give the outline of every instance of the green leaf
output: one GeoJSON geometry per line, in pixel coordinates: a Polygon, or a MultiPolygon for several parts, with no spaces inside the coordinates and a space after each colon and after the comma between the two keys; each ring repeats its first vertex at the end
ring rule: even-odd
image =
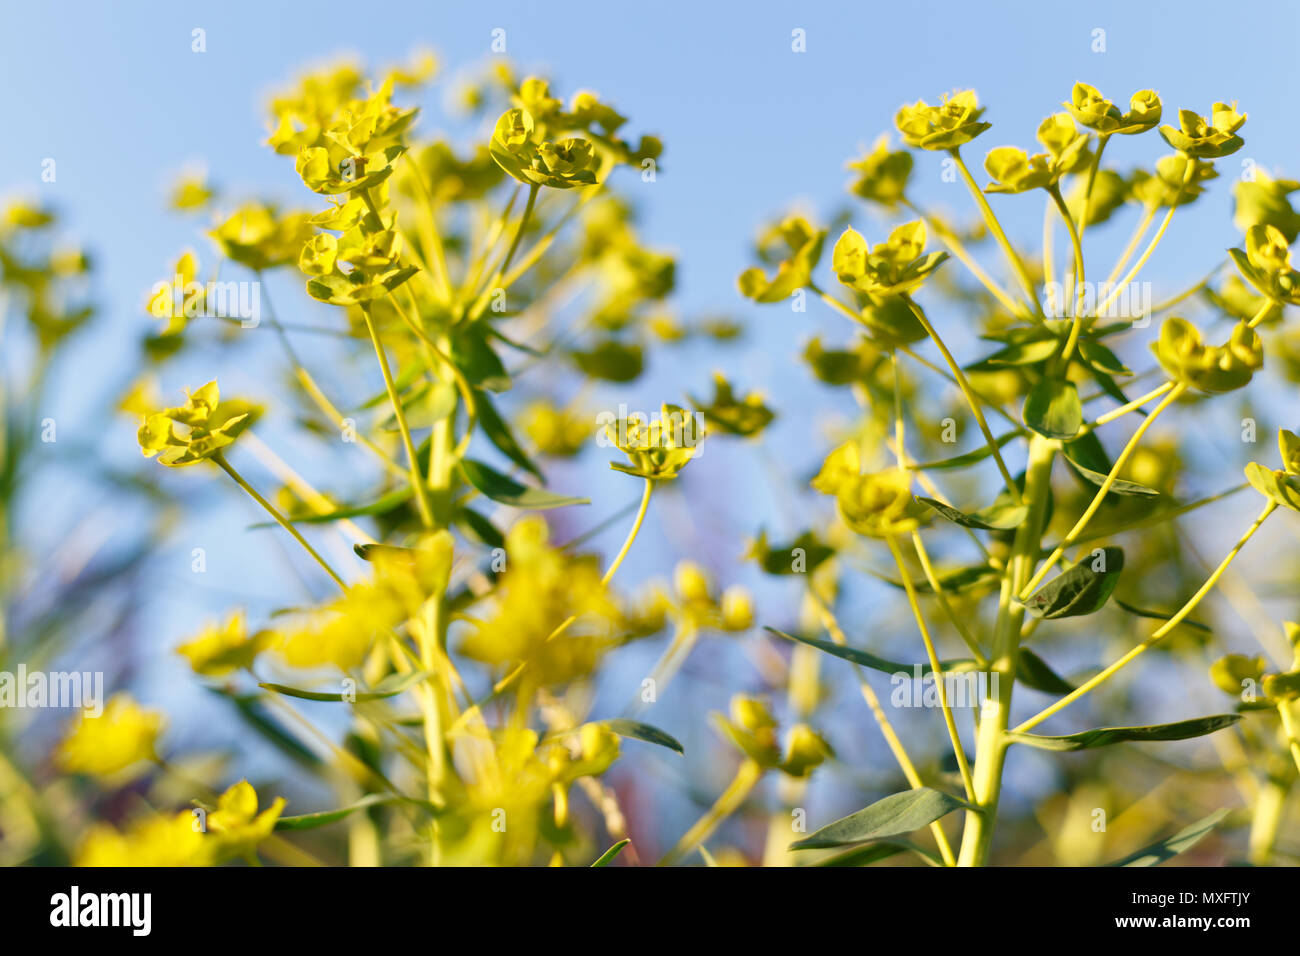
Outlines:
{"type": "Polygon", "coordinates": [[[967,372],[987,372],[996,371],[1011,367],[1035,364],[1051,358],[1061,344],[1054,336],[1033,341],[1013,344],[966,367],[967,372]]]}
{"type": "MultiPolygon", "coordinates": [[[[364,702],[397,696],[417,683],[431,676],[431,671],[411,671],[406,673],[394,673],[385,678],[368,691],[357,691],[354,696],[356,702],[364,702]]],[[[261,682],[258,686],[264,689],[295,698],[321,702],[342,702],[346,699],[343,693],[316,692],[274,683],[261,682]]]]}
{"type": "MultiPolygon", "coordinates": [[[[910,676],[919,673],[922,677],[933,671],[928,663],[914,665],[891,661],[862,650],[814,638],[790,634],[771,627],[765,627],[765,630],[784,638],[811,646],[841,659],[890,675],[901,673],[910,676]]],[[[978,669],[975,661],[964,658],[960,659],[940,661],[941,668],[946,673],[959,673],[978,669]]]]}
{"type": "Polygon", "coordinates": [[[1240,714],[1219,714],[1172,723],[1146,726],[1098,728],[1064,736],[1045,736],[1026,733],[1007,732],[1009,742],[1025,744],[1040,749],[1062,752],[1070,752],[1107,746],[1125,742],[1147,742],[1174,741],[1204,736],[1229,726],[1242,719],[1240,714]]]}
{"type": "Polygon", "coordinates": [[[521,484],[481,462],[467,458],[460,461],[460,469],[467,482],[481,493],[492,500],[519,508],[541,510],[577,504],[590,504],[590,499],[563,496],[521,484]]]}
{"type": "MultiPolygon", "coordinates": [[[[1138,617],[1166,622],[1172,618],[1171,614],[1164,612],[1142,609],[1129,604],[1116,598],[1114,602],[1116,606],[1129,613],[1138,617]]],[[[1184,618],[1179,625],[1188,627],[1208,633],[1212,633],[1211,628],[1201,623],[1184,618]]]]}
{"type": "Polygon", "coordinates": [[[1083,339],[1078,343],[1080,355],[1092,369],[1109,376],[1133,374],[1110,349],[1098,342],[1088,339],[1083,339]]]}
{"type": "Polygon", "coordinates": [[[1063,695],[1072,692],[1075,688],[1060,676],[1039,656],[1028,648],[1020,647],[1018,655],[1016,677],[1018,682],[1030,688],[1052,694],[1063,695]]]}
{"type": "Polygon", "coordinates": [[[1183,829],[1165,840],[1159,841],[1120,860],[1106,865],[1116,867],[1148,867],[1158,865],[1182,853],[1196,845],[1216,827],[1230,812],[1226,809],[1220,809],[1183,829]]]}
{"type": "Polygon", "coordinates": [[[487,341],[487,335],[482,323],[475,323],[464,328],[451,339],[451,358],[467,380],[475,386],[498,392],[507,391],[511,386],[511,379],[500,359],[487,341]]]}
{"type": "Polygon", "coordinates": [[[921,828],[957,809],[974,809],[964,800],[933,788],[923,787],[890,795],[857,812],[819,829],[807,837],[791,844],[789,849],[822,849],[853,845],[906,834],[921,828]]]}
{"type": "Polygon", "coordinates": [[[643,348],[638,344],[625,344],[614,339],[607,339],[587,351],[571,351],[571,358],[583,373],[592,378],[619,383],[629,382],[639,377],[644,369],[643,348]]]}
{"type": "Polygon", "coordinates": [[[293,831],[314,829],[340,820],[359,810],[376,805],[394,801],[396,797],[390,794],[377,794],[369,794],[348,806],[332,810],[294,816],[282,816],[276,821],[274,829],[278,831],[293,831]]]}
{"type": "Polygon", "coordinates": [[[1022,604],[1032,613],[1047,620],[1092,614],[1105,605],[1116,585],[1124,565],[1123,550],[1117,547],[1106,547],[1088,554],[1080,561],[1042,586],[1022,604]],[[1100,565],[1099,570],[1094,570],[1094,565],[1100,565]]]}
{"type": "Polygon", "coordinates": [[[484,391],[477,390],[475,396],[479,425],[492,443],[515,464],[532,474],[540,482],[546,482],[543,474],[518,443],[513,434],[508,423],[502,418],[484,391]]]}
{"type": "Polygon", "coordinates": [[[1016,506],[1008,502],[997,503],[973,513],[968,514],[925,496],[916,499],[934,510],[948,520],[963,527],[987,530],[1005,530],[1017,527],[1023,523],[1029,512],[1028,506],[1016,506]]]}
{"type": "Polygon", "coordinates": [[[939,867],[943,866],[942,861],[931,852],[910,841],[899,839],[893,839],[858,846],[844,852],[832,855],[810,865],[817,867],[863,867],[905,852],[915,853],[932,866],[939,867]]]}
{"type": "MultiPolygon", "coordinates": [[[[290,519],[290,523],[324,523],[362,516],[375,516],[388,513],[399,507],[412,497],[413,492],[409,486],[388,493],[368,505],[348,506],[322,514],[296,516],[290,519]]],[[[257,527],[269,526],[270,523],[263,523],[257,527]]]]}
{"type": "Polygon", "coordinates": [[[661,746],[684,755],[684,749],[680,742],[664,731],[649,724],[622,718],[616,718],[597,722],[602,724],[620,736],[632,738],[661,746]]]}
{"type": "Polygon", "coordinates": [[[603,853],[596,861],[591,864],[591,868],[602,867],[608,866],[631,841],[626,838],[616,843],[603,853]]]}
{"type": "MultiPolygon", "coordinates": [[[[915,471],[942,470],[963,468],[975,464],[991,455],[991,449],[985,444],[969,452],[961,454],[951,458],[916,464],[909,465],[910,469],[915,471]]],[[[996,446],[1000,449],[1014,439],[1027,433],[1022,429],[1016,429],[994,439],[996,446]]]]}
{"type": "MultiPolygon", "coordinates": [[[[1089,432],[1076,439],[1063,444],[1062,449],[1069,467],[1082,481],[1100,488],[1104,483],[1112,465],[1101,444],[1094,432],[1089,432]]],[[[1125,496],[1160,497],[1159,491],[1132,481],[1116,478],[1108,492],[1108,497],[1112,494],[1125,496]]]]}
{"type": "Polygon", "coordinates": [[[491,548],[504,548],[504,536],[501,531],[494,526],[488,518],[465,506],[461,506],[457,511],[454,520],[458,526],[470,537],[491,548]]]}
{"type": "Polygon", "coordinates": [[[1044,378],[1034,385],[1025,400],[1022,412],[1024,422],[1030,428],[1047,438],[1064,440],[1073,439],[1083,425],[1083,413],[1076,386],[1071,381],[1044,378]]]}

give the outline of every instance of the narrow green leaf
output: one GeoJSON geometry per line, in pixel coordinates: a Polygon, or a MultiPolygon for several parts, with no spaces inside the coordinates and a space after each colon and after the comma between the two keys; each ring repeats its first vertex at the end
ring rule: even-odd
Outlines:
{"type": "Polygon", "coordinates": [[[790,849],[822,849],[853,845],[906,834],[921,828],[957,809],[973,809],[965,800],[927,786],[890,795],[857,812],[819,829],[807,837],[791,844],[790,849]]]}
{"type": "Polygon", "coordinates": [[[1233,724],[1242,719],[1240,714],[1219,714],[1172,723],[1146,726],[1098,728],[1064,736],[1047,736],[1010,732],[1006,735],[1012,743],[1021,743],[1040,749],[1062,752],[1070,752],[1107,746],[1125,742],[1151,742],[1184,740],[1210,734],[1233,724]]]}
{"type": "MultiPolygon", "coordinates": [[[[992,455],[987,443],[969,452],[961,454],[951,458],[922,463],[912,464],[908,466],[911,470],[919,471],[932,470],[946,470],[963,468],[975,464],[992,455]]],[[[1022,429],[1016,429],[1000,436],[995,439],[996,446],[1000,449],[1014,439],[1027,433],[1022,429]]]]}
{"type": "MultiPolygon", "coordinates": [[[[1089,432],[1078,438],[1063,444],[1062,449],[1068,465],[1075,474],[1086,483],[1096,487],[1102,487],[1112,466],[1111,462],[1095,433],[1089,432]]],[[[1159,497],[1161,492],[1138,483],[1122,479],[1115,479],[1107,495],[1147,497],[1159,497]]]]}
{"type": "Polygon", "coordinates": [[[500,415],[484,390],[476,390],[475,399],[479,425],[490,441],[515,464],[532,474],[540,483],[545,481],[542,472],[523,450],[514,436],[509,425],[500,415]]]}
{"type": "MultiPolygon", "coordinates": [[[[1142,609],[1115,598],[1114,602],[1116,606],[1129,613],[1138,617],[1166,622],[1172,618],[1171,614],[1164,612],[1142,609]]],[[[1211,634],[1211,628],[1201,623],[1184,618],[1178,626],[1185,626],[1211,634]]]]}
{"type": "Polygon", "coordinates": [[[1190,849],[1207,836],[1230,812],[1226,809],[1220,809],[1183,829],[1165,840],[1159,841],[1120,860],[1106,865],[1115,867],[1148,867],[1158,865],[1190,849]]]}
{"type": "Polygon", "coordinates": [[[1023,603],[1031,613],[1048,620],[1091,614],[1103,607],[1117,584],[1124,565],[1123,550],[1117,547],[1106,547],[1090,553],[1064,572],[1046,583],[1023,603]]]}
{"type": "Polygon", "coordinates": [[[948,520],[963,527],[986,530],[1005,530],[1017,527],[1024,522],[1029,510],[1026,505],[1015,506],[1008,501],[995,503],[981,510],[967,514],[931,498],[918,496],[917,500],[926,505],[948,520]]]}
{"type": "Polygon", "coordinates": [[[661,746],[684,755],[684,749],[681,743],[664,731],[649,724],[622,718],[616,718],[598,722],[606,726],[612,731],[620,736],[632,738],[661,746]]]}
{"type": "Polygon", "coordinates": [[[467,482],[490,499],[519,508],[541,510],[564,506],[590,503],[590,499],[563,496],[521,484],[481,462],[466,458],[460,462],[461,471],[467,482]]]}
{"type": "Polygon", "coordinates": [[[275,822],[275,831],[293,831],[314,829],[340,820],[361,809],[395,800],[395,796],[388,794],[369,794],[352,804],[338,809],[294,816],[282,816],[275,822]]]}
{"type": "Polygon", "coordinates": [[[931,866],[939,867],[943,866],[942,861],[931,852],[910,841],[899,839],[892,839],[854,847],[844,852],[832,855],[810,865],[816,867],[864,867],[905,852],[915,853],[931,866]]]}
{"type": "Polygon", "coordinates": [[[1055,354],[1060,344],[1056,336],[1013,344],[994,353],[966,367],[966,371],[977,372],[996,371],[1011,367],[1035,364],[1045,361],[1055,354]]]}
{"type": "Polygon", "coordinates": [[[604,852],[596,861],[591,864],[591,868],[604,867],[608,866],[631,841],[626,838],[616,843],[604,852]]]}
{"type": "Polygon", "coordinates": [[[1052,694],[1063,695],[1073,691],[1074,687],[1060,676],[1039,656],[1028,648],[1020,647],[1018,655],[1016,677],[1018,682],[1030,688],[1052,694]]]}
{"type": "Polygon", "coordinates": [[[1075,383],[1065,380],[1044,378],[1034,385],[1025,400],[1022,412],[1023,420],[1028,427],[1049,439],[1069,440],[1076,436],[1083,423],[1082,408],[1075,383]]]}
{"type": "MultiPolygon", "coordinates": [[[[814,638],[790,634],[771,627],[764,627],[767,631],[790,640],[805,644],[844,660],[890,675],[901,673],[911,676],[917,674],[924,676],[931,673],[932,669],[928,663],[914,665],[887,660],[865,651],[814,638]]],[[[945,673],[960,673],[978,669],[974,659],[960,659],[940,661],[941,667],[945,673]]]]}
{"type": "MultiPolygon", "coordinates": [[[[412,671],[402,674],[391,674],[382,680],[369,691],[359,691],[350,696],[357,702],[364,702],[396,696],[431,675],[429,671],[412,671]]],[[[306,700],[322,702],[354,702],[340,692],[336,693],[312,691],[275,683],[262,682],[257,686],[283,695],[306,700]]]]}

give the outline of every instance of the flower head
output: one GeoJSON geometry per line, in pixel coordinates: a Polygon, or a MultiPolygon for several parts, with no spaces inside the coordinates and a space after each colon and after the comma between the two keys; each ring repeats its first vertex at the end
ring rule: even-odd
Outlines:
{"type": "Polygon", "coordinates": [[[1152,349],[1160,363],[1173,380],[1204,392],[1217,393],[1231,391],[1247,385],[1255,372],[1263,367],[1262,343],[1257,333],[1244,322],[1239,322],[1223,346],[1206,345],[1200,333],[1189,321],[1173,315],[1162,326],[1159,339],[1152,349]]]}
{"type": "Polygon", "coordinates": [[[683,467],[698,454],[706,432],[696,417],[678,406],[664,403],[660,416],[648,422],[644,416],[634,415],[606,425],[606,434],[610,441],[629,457],[629,464],[611,463],[611,468],[632,475],[652,480],[669,480],[675,478],[683,467]]]}
{"type": "Polygon", "coordinates": [[[893,208],[903,199],[913,165],[913,156],[905,150],[891,150],[888,135],[881,135],[875,142],[871,151],[860,159],[848,164],[848,168],[859,173],[850,190],[861,198],[875,202],[887,208],[893,208]]]}
{"type": "Polygon", "coordinates": [[[708,404],[692,397],[692,404],[703,413],[709,424],[728,434],[750,437],[760,434],[775,417],[775,413],[764,404],[762,396],[758,393],[752,393],[742,398],[736,395],[731,385],[721,373],[714,373],[714,398],[708,404]]]}
{"type": "Polygon", "coordinates": [[[158,712],[141,708],[129,695],[119,694],[110,699],[98,717],[83,712],[60,745],[57,754],[57,762],[67,772],[87,774],[100,777],[114,777],[155,756],[157,739],[163,727],[163,717],[158,712]]]}
{"type": "Polygon", "coordinates": [[[189,465],[211,458],[232,443],[252,422],[259,410],[243,400],[220,401],[218,386],[215,380],[188,394],[187,402],[182,406],[167,408],[146,418],[138,430],[138,440],[145,457],[157,456],[158,462],[172,468],[189,465]]]}
{"type": "Polygon", "coordinates": [[[861,235],[850,227],[844,231],[833,249],[832,266],[840,282],[857,291],[877,299],[913,291],[948,258],[948,253],[940,251],[925,253],[926,233],[924,221],[919,220],[895,227],[885,243],[871,247],[861,235]]]}
{"type": "Polygon", "coordinates": [[[902,107],[895,116],[895,124],[906,143],[911,146],[934,150],[951,150],[967,143],[989,128],[991,124],[978,121],[984,111],[978,105],[978,98],[972,89],[942,96],[941,104],[933,106],[919,100],[914,104],[902,107]]]}
{"type": "Polygon", "coordinates": [[[1132,95],[1129,112],[1123,113],[1094,87],[1078,81],[1072,89],[1071,101],[1063,104],[1079,124],[1101,134],[1135,134],[1147,131],[1158,124],[1162,115],[1162,105],[1159,96],[1152,90],[1142,90],[1132,95]]]}
{"type": "Polygon", "coordinates": [[[1258,290],[1274,302],[1300,305],[1300,273],[1292,267],[1288,239],[1279,229],[1271,225],[1258,224],[1250,227],[1246,234],[1245,249],[1233,248],[1228,251],[1242,275],[1258,290]]]}
{"type": "Polygon", "coordinates": [[[740,275],[738,285],[742,295],[757,302],[766,303],[780,301],[810,284],[812,272],[820,259],[826,234],[824,230],[816,229],[802,216],[790,216],[760,237],[759,254],[766,261],[773,258],[773,250],[780,257],[776,274],[770,279],[762,268],[756,267],[747,270],[740,275]]]}
{"type": "Polygon", "coordinates": [[[1240,149],[1245,141],[1236,133],[1246,121],[1247,114],[1237,112],[1235,104],[1214,103],[1211,115],[1207,118],[1188,110],[1179,110],[1179,129],[1166,125],[1160,127],[1160,134],[1171,147],[1190,157],[1206,159],[1218,158],[1229,155],[1240,149]]]}

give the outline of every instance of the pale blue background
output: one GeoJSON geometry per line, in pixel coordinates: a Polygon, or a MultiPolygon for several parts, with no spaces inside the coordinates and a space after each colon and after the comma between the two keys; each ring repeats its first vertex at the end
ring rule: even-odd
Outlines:
{"type": "MultiPolygon", "coordinates": [[[[487,64],[491,29],[506,29],[509,56],[521,70],[546,72],[562,95],[592,87],[631,118],[630,129],[659,132],[667,146],[655,184],[623,183],[641,205],[646,240],[679,255],[677,305],[685,315],[725,312],[745,321],[747,344],[724,352],[700,344],[660,355],[643,381],[601,397],[644,409],[706,388],[711,368],[726,367],[740,386],[764,389],[782,415],[766,442],[787,473],[781,486],[762,479],[763,459],[747,446],[715,441],[685,480],[686,499],[665,496],[620,580],[627,584],[666,574],[682,552],[727,570],[731,582],[742,541],[762,524],[786,534],[810,522],[809,505],[785,501],[827,448],[820,426],[854,411],[848,396],[815,386],[796,356],[813,333],[847,344],[845,321],[814,303],[804,315],[746,304],[735,293],[735,276],[750,263],[749,245],[760,223],[800,202],[825,219],[847,203],[845,163],[887,129],[899,104],[955,88],[976,87],[995,127],[966,153],[973,168],[995,144],[1031,145],[1034,128],[1083,78],[1122,104],[1135,89],[1154,86],[1164,97],[1167,120],[1182,106],[1207,113],[1213,100],[1235,100],[1250,114],[1242,153],[1220,163],[1222,177],[1195,206],[1182,212],[1144,277],[1155,280],[1157,299],[1198,278],[1234,243],[1229,186],[1244,156],[1279,174],[1300,176],[1300,134],[1295,107],[1300,7],[1292,3],[813,3],[246,3],[0,3],[0,74],[8,91],[0,149],[0,185],[53,202],[66,214],[66,229],[92,247],[105,314],[59,373],[56,409],[62,433],[75,435],[133,374],[145,292],[186,244],[212,255],[195,222],[165,212],[165,187],[184,163],[201,160],[227,192],[313,204],[288,161],[263,146],[265,97],[311,63],[352,51],[373,67],[401,60],[421,44],[439,53],[444,77],[469,73],[487,64]],[[40,183],[41,161],[57,160],[57,183],[40,183]],[[206,29],[206,54],[190,52],[194,27],[206,29]],[[793,28],[806,30],[807,53],[791,52],[793,28]],[[1106,53],[1092,52],[1094,28],[1106,30],[1106,53]]],[[[257,615],[283,602],[283,556],[241,530],[259,517],[229,490],[190,474],[154,472],[155,479],[205,501],[168,544],[156,572],[166,585],[151,607],[140,693],[181,715],[198,694],[169,649],[214,611],[239,600],[257,615]],[[189,572],[190,548],[206,547],[210,571],[200,586],[189,572]]],[[[698,762],[712,746],[702,718],[739,686],[757,686],[757,674],[733,639],[710,638],[694,685],[681,684],[650,718],[689,739],[698,762]]],[[[261,363],[256,349],[178,366],[163,384],[170,394],[219,374],[226,391],[266,395],[266,372],[280,358],[268,331],[261,363]]],[[[594,506],[564,526],[576,532],[623,506],[636,490],[595,451],[580,472],[557,472],[556,488],[590,493],[594,506]]],[[[31,494],[32,532],[53,541],[83,511],[114,504],[64,476],[31,494]]],[[[937,156],[917,156],[916,194],[929,206],[971,214],[964,186],[941,182],[937,156]]],[[[851,719],[831,736],[845,758],[888,760],[860,705],[850,700],[851,719]]],[[[1215,468],[1201,494],[1235,483],[1243,453],[1231,429],[1206,436],[1206,459],[1215,468]]],[[[1041,203],[1009,197],[994,204],[1016,240],[1038,248],[1041,203]]],[[[1256,505],[1243,497],[1215,511],[1203,551],[1214,556],[1256,505]]],[[[1113,143],[1106,157],[1127,167],[1167,152],[1155,134],[1113,143]]],[[[761,587],[766,622],[789,624],[798,591],[743,576],[761,587]]],[[[1091,260],[1107,267],[1133,222],[1131,210],[1120,225],[1088,233],[1091,260]]],[[[308,314],[294,276],[285,275],[270,288],[284,318],[308,314]]],[[[119,420],[102,453],[126,465],[137,463],[131,423],[119,420]]],[[[880,594],[866,588],[845,617],[851,633],[864,638],[880,594]]],[[[910,622],[895,616],[874,642],[916,653],[910,622]]],[[[420,130],[456,129],[433,94],[425,100],[420,130]]],[[[212,730],[178,715],[176,741],[215,740],[212,730]]],[[[1186,706],[1181,688],[1151,694],[1151,708],[1186,706]]],[[[970,346],[958,316],[944,316],[944,328],[958,348],[970,346]]],[[[639,675],[658,647],[630,651],[628,673],[639,675]]],[[[311,455],[309,446],[280,445],[274,420],[262,433],[284,453],[311,455]]],[[[877,237],[882,226],[854,204],[853,224],[877,237]]],[[[910,724],[917,736],[939,734],[937,715],[929,715],[910,724]]],[[[624,533],[620,525],[594,543],[610,554],[624,533]]],[[[304,467],[320,478],[329,459],[307,457],[304,467]]],[[[621,687],[607,694],[610,709],[628,693],[621,687]]],[[[990,249],[983,261],[1005,275],[990,249]]]]}

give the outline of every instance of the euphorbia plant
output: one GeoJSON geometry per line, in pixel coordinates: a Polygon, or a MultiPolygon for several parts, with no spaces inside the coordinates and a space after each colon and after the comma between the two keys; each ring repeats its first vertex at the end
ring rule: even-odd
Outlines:
{"type": "MultiPolygon", "coordinates": [[[[1277,507],[1296,509],[1294,435],[1282,433],[1283,470],[1252,464],[1246,476],[1266,500],[1259,514],[1208,576],[1170,612],[1151,612],[1112,597],[1118,586],[1144,587],[1114,539],[1134,528],[1152,529],[1221,500],[1224,495],[1183,502],[1134,478],[1151,427],[1174,405],[1245,389],[1265,363],[1260,324],[1277,325],[1296,290],[1288,245],[1296,223],[1284,187],[1244,182],[1238,192],[1238,222],[1246,241],[1230,258],[1254,294],[1221,266],[1186,292],[1134,315],[1116,309],[1116,302],[1139,278],[1181,208],[1201,194],[1217,160],[1241,149],[1245,115],[1220,102],[1206,118],[1186,110],[1158,133],[1175,152],[1149,171],[1120,172],[1101,164],[1111,138],[1146,133],[1161,123],[1161,98],[1149,89],[1134,94],[1127,112],[1079,82],[1062,112],[1044,119],[1037,132],[1046,152],[1034,156],[1009,145],[990,150],[984,165],[992,181],[982,189],[962,156],[990,128],[973,90],[901,108],[895,122],[906,145],[943,157],[961,176],[1019,288],[1012,292],[970,250],[972,233],[920,208],[907,188],[919,160],[879,139],[869,155],[851,166],[858,174],[851,191],[889,214],[914,214],[876,245],[850,226],[835,241],[828,271],[842,288],[837,295],[818,278],[823,232],[801,218],[779,228],[789,248],[773,279],[754,269],[740,276],[740,293],[761,303],[814,294],[857,326],[858,343],[833,361],[817,341],[806,355],[816,375],[829,384],[853,386],[865,418],[827,458],[811,486],[835,500],[837,519],[823,536],[809,531],[786,547],[760,540],[756,555],[770,573],[789,573],[791,559],[817,552],[822,568],[807,577],[813,620],[785,637],[853,664],[891,674],[904,668],[861,646],[866,628],[841,625],[832,608],[839,561],[883,549],[922,637],[925,665],[952,751],[947,772],[923,776],[861,671],[861,688],[909,787],[791,844],[796,859],[814,849],[840,849],[837,861],[869,862],[907,849],[945,865],[985,865],[994,849],[1007,751],[1016,746],[1071,753],[1123,743],[1179,740],[1212,734],[1241,720],[1237,713],[1042,735],[1040,725],[1098,688],[1186,622],[1277,507]],[[1107,608],[1161,621],[1145,637],[1083,681],[1067,681],[1028,643],[1060,620],[1096,614],[1107,608]],[[933,429],[923,407],[902,397],[916,394],[913,373],[953,384],[982,440],[972,452],[927,460],[917,452],[933,429]],[[980,285],[945,311],[978,319],[983,338],[999,345],[992,354],[958,361],[932,314],[954,290],[941,284],[953,257],[980,285]],[[1098,271],[1086,253],[1085,230],[1110,220],[1126,200],[1143,208],[1136,232],[1094,296],[1086,284],[1098,271]],[[987,195],[1045,193],[1045,248],[1033,257],[1010,241],[987,195]],[[975,713],[968,755],[946,677],[977,673],[988,695],[975,713]],[[1199,292],[1236,324],[1216,342],[1171,310],[1199,292]],[[974,542],[975,562],[944,571],[930,558],[931,539],[945,540],[956,530],[974,542]],[[996,488],[967,483],[953,502],[936,482],[990,460],[996,467],[996,488]],[[1136,374],[1114,352],[1145,335],[1156,363],[1136,374]],[[1012,719],[1012,705],[1027,690],[1052,698],[1025,719],[1012,719]],[[1071,244],[1063,278],[1055,270],[1051,239],[1062,224],[1071,244]],[[1087,490],[1076,511],[1058,479],[1068,473],[1087,490]],[[928,825],[935,839],[935,853],[904,838],[928,825]],[[959,841],[944,829],[943,819],[958,810],[965,813],[959,841]],[[943,642],[960,642],[965,658],[942,660],[943,642]],[[1156,337],[1142,332],[1158,314],[1167,314],[1156,337]],[[1143,241],[1162,209],[1160,224],[1144,248],[1143,241]],[[1164,384],[1131,386],[1156,374],[1164,384]],[[1138,418],[1127,438],[1115,431],[1138,418]],[[940,361],[924,356],[927,339],[940,361]]],[[[1275,714],[1296,757],[1293,672],[1264,677],[1266,710],[1275,714]]],[[[1227,689],[1242,676],[1260,681],[1265,665],[1242,657],[1217,666],[1216,681],[1227,689]]],[[[1296,768],[1273,768],[1272,810],[1276,832],[1277,786],[1289,788],[1296,768]]],[[[1201,836],[1223,817],[1204,820],[1201,836]]]]}
{"type": "MultiPolygon", "coordinates": [[[[693,565],[682,566],[678,588],[627,598],[611,586],[647,517],[655,490],[674,483],[701,448],[702,420],[676,406],[612,422],[605,431],[637,500],[605,525],[628,522],[622,547],[606,561],[564,542],[533,512],[587,503],[545,488],[544,458],[571,457],[599,431],[584,404],[538,381],[516,423],[508,392],[531,367],[551,357],[566,360],[589,382],[625,383],[641,374],[648,344],[692,334],[662,310],[674,282],[674,260],[639,243],[628,204],[612,191],[621,166],[652,183],[661,146],[655,137],[625,138],[626,119],[589,91],[555,99],[546,81],[501,69],[470,97],[475,110],[502,109],[489,137],[467,153],[415,135],[417,110],[394,101],[426,80],[432,62],[370,81],[350,66],[313,74],[272,102],[270,147],[290,158],[311,205],[295,212],[256,202],[214,216],[218,266],[261,280],[275,270],[299,269],[303,303],[332,306],[327,324],[311,325],[261,299],[265,335],[250,336],[287,363],[300,419],[339,465],[336,474],[373,483],[363,497],[340,503],[337,490],[319,488],[257,436],[264,406],[220,394],[216,380],[189,391],[183,404],[162,408],[153,381],[177,352],[208,348],[215,316],[226,348],[235,348],[237,317],[214,310],[195,252],[182,253],[174,270],[184,289],[156,288],[148,311],[163,324],[144,341],[152,373],[133,393],[142,454],[186,474],[222,471],[314,562],[313,600],[255,622],[238,610],[178,648],[198,676],[259,733],[338,792],[338,807],[305,814],[259,797],[247,782],[192,782],[162,750],[159,717],[120,697],[113,722],[75,725],[64,750],[71,755],[111,742],[111,761],[70,760],[67,770],[111,783],[149,768],[189,789],[210,837],[167,841],[185,821],[159,811],[88,833],[78,857],[88,863],[210,863],[232,858],[302,861],[304,848],[287,840],[299,831],[343,824],[351,863],[589,863],[614,842],[602,865],[627,844],[620,800],[603,778],[629,738],[680,752],[676,739],[629,713],[592,714],[591,685],[612,650],[678,623],[658,675],[662,687],[701,631],[744,631],[753,621],[748,595],[732,588],[716,596],[693,565]],[[343,707],[349,730],[339,742],[293,707],[343,707]],[[302,335],[333,338],[345,352],[343,367],[321,375],[317,349],[302,346],[302,335]],[[580,791],[589,805],[581,816],[571,811],[571,794],[580,791]],[[584,289],[576,309],[556,304],[584,289]]],[[[192,179],[175,190],[176,208],[202,212],[223,203],[216,190],[192,179]]],[[[712,413],[741,430],[757,411],[721,388],[712,413]]],[[[735,331],[715,322],[698,330],[722,341],[735,331]]]]}

